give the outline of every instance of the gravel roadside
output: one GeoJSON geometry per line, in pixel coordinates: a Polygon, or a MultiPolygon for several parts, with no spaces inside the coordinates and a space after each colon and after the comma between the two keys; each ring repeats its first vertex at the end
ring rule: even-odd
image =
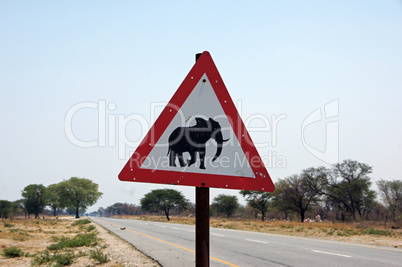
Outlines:
{"type": "Polygon", "coordinates": [[[162,266],[158,264],[158,263],[136,249],[132,245],[118,237],[116,235],[94,222],[93,222],[96,226],[98,233],[99,231],[98,237],[101,238],[106,246],[105,250],[105,254],[107,254],[110,260],[110,262],[101,266],[108,266],[112,267],[123,266],[138,267],[136,266],[147,267],[155,267],[162,266]]]}

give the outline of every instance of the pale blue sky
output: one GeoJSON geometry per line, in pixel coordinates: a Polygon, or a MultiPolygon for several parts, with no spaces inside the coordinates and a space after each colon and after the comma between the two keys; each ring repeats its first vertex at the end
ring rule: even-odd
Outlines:
{"type": "MultiPolygon", "coordinates": [[[[267,169],[274,181],[313,166],[329,165],[315,157],[303,146],[301,139],[301,124],[309,114],[334,100],[339,100],[339,116],[328,120],[339,122],[339,159],[353,159],[374,166],[373,181],[381,179],[401,179],[399,166],[402,161],[402,128],[398,114],[402,114],[402,1],[247,1],[120,1],[10,1],[0,1],[0,144],[2,149],[0,175],[0,199],[15,200],[21,198],[20,191],[31,182],[47,185],[75,176],[90,178],[99,184],[104,196],[91,210],[118,202],[136,203],[148,191],[162,186],[118,181],[117,176],[128,159],[118,159],[118,146],[83,148],[73,145],[64,134],[64,119],[69,109],[82,101],[115,103],[116,110],[107,110],[107,115],[113,117],[139,114],[149,121],[151,103],[168,101],[194,64],[194,55],[205,50],[210,52],[234,101],[241,100],[243,121],[258,113],[270,119],[272,115],[287,115],[278,124],[276,145],[258,150],[262,157],[274,152],[287,161],[284,169],[273,166],[267,169]]],[[[87,109],[74,116],[73,131],[80,139],[89,141],[98,138],[98,119],[96,110],[87,109]]],[[[307,142],[318,149],[324,150],[326,120],[310,126],[305,132],[307,142]]],[[[139,139],[138,123],[132,122],[125,131],[131,140],[139,139]]],[[[272,133],[254,133],[250,131],[255,142],[272,142],[272,133]]],[[[194,188],[169,186],[185,193],[194,202],[194,188]]],[[[220,193],[238,195],[237,191],[211,189],[212,198],[220,193]]],[[[254,121],[256,127],[262,122],[254,121]]]]}

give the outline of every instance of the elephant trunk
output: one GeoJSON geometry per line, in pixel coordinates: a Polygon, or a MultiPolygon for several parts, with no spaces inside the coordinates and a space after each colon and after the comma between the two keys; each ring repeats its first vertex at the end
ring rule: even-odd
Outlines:
{"type": "Polygon", "coordinates": [[[217,143],[217,150],[215,155],[212,161],[215,161],[220,155],[222,151],[223,143],[229,140],[229,139],[224,140],[221,131],[219,131],[221,130],[217,131],[214,138],[217,143]]]}

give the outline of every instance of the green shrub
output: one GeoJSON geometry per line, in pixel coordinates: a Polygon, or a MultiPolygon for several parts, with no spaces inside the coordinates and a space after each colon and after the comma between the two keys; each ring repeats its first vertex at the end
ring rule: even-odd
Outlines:
{"type": "Polygon", "coordinates": [[[35,256],[31,262],[32,267],[33,266],[39,266],[44,264],[48,264],[50,266],[62,266],[71,265],[74,261],[75,256],[69,252],[66,254],[62,254],[54,253],[53,255],[47,250],[46,250],[41,253],[35,256]],[[53,263],[54,261],[55,265],[49,263],[53,263]]]}
{"type": "Polygon", "coordinates": [[[75,237],[71,239],[64,237],[61,238],[58,242],[58,243],[48,246],[49,251],[50,250],[60,250],[67,247],[73,248],[71,247],[77,247],[88,246],[86,247],[92,246],[96,246],[98,243],[96,236],[97,233],[88,233],[86,234],[79,234],[75,236],[75,237]]]}
{"type": "Polygon", "coordinates": [[[93,225],[89,225],[91,226],[88,226],[86,230],[89,232],[94,230],[97,228],[93,225]]]}
{"type": "Polygon", "coordinates": [[[96,261],[100,264],[106,263],[110,261],[107,256],[107,255],[103,253],[100,249],[90,250],[90,258],[91,258],[96,261]]]}
{"type": "Polygon", "coordinates": [[[13,224],[7,222],[3,222],[4,227],[10,228],[14,226],[13,224]]]}
{"type": "Polygon", "coordinates": [[[29,236],[27,237],[31,236],[27,231],[21,230],[19,233],[20,235],[29,236]]]}
{"type": "Polygon", "coordinates": [[[82,225],[91,223],[92,222],[88,219],[81,219],[77,221],[76,221],[71,224],[73,226],[82,225]]]}
{"type": "Polygon", "coordinates": [[[10,246],[12,247],[5,248],[3,249],[3,253],[2,255],[7,258],[14,258],[23,256],[24,254],[21,249],[18,248],[14,246],[10,246]]]}
{"type": "Polygon", "coordinates": [[[55,236],[51,236],[50,240],[53,242],[57,242],[61,239],[59,237],[55,236]]]}
{"type": "Polygon", "coordinates": [[[228,224],[224,226],[224,229],[236,229],[236,226],[232,224],[228,224]]]}
{"type": "Polygon", "coordinates": [[[47,248],[49,250],[54,251],[61,250],[66,247],[65,244],[68,240],[71,240],[67,238],[65,238],[63,237],[59,243],[49,245],[47,248]]]}
{"type": "Polygon", "coordinates": [[[369,230],[364,231],[364,233],[374,235],[390,235],[389,231],[376,229],[372,227],[368,229],[369,230]]]}
{"type": "Polygon", "coordinates": [[[41,253],[40,253],[35,256],[34,257],[31,262],[32,265],[35,266],[44,265],[42,264],[48,263],[52,261],[52,256],[51,256],[49,251],[47,250],[46,250],[41,253]]]}
{"type": "Polygon", "coordinates": [[[54,254],[53,259],[56,263],[57,265],[55,266],[64,266],[71,265],[74,261],[74,255],[70,253],[66,253],[68,254],[54,254]]]}

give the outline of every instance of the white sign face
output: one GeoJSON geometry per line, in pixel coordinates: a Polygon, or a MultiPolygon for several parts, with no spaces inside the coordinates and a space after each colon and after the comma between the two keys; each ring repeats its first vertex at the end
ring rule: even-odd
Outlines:
{"type": "Polygon", "coordinates": [[[225,175],[249,178],[255,178],[254,173],[221,105],[216,95],[206,74],[204,74],[164,132],[140,167],[141,169],[174,171],[181,172],[225,175]],[[221,140],[222,146],[221,153],[217,153],[219,140],[221,140]],[[199,130],[197,134],[197,138],[185,138],[199,130]],[[217,137],[217,132],[221,132],[222,138],[217,137]],[[191,141],[197,139],[197,144],[191,141]],[[182,133],[181,136],[177,133],[182,133]],[[211,129],[211,131],[204,129],[211,129]]]}

